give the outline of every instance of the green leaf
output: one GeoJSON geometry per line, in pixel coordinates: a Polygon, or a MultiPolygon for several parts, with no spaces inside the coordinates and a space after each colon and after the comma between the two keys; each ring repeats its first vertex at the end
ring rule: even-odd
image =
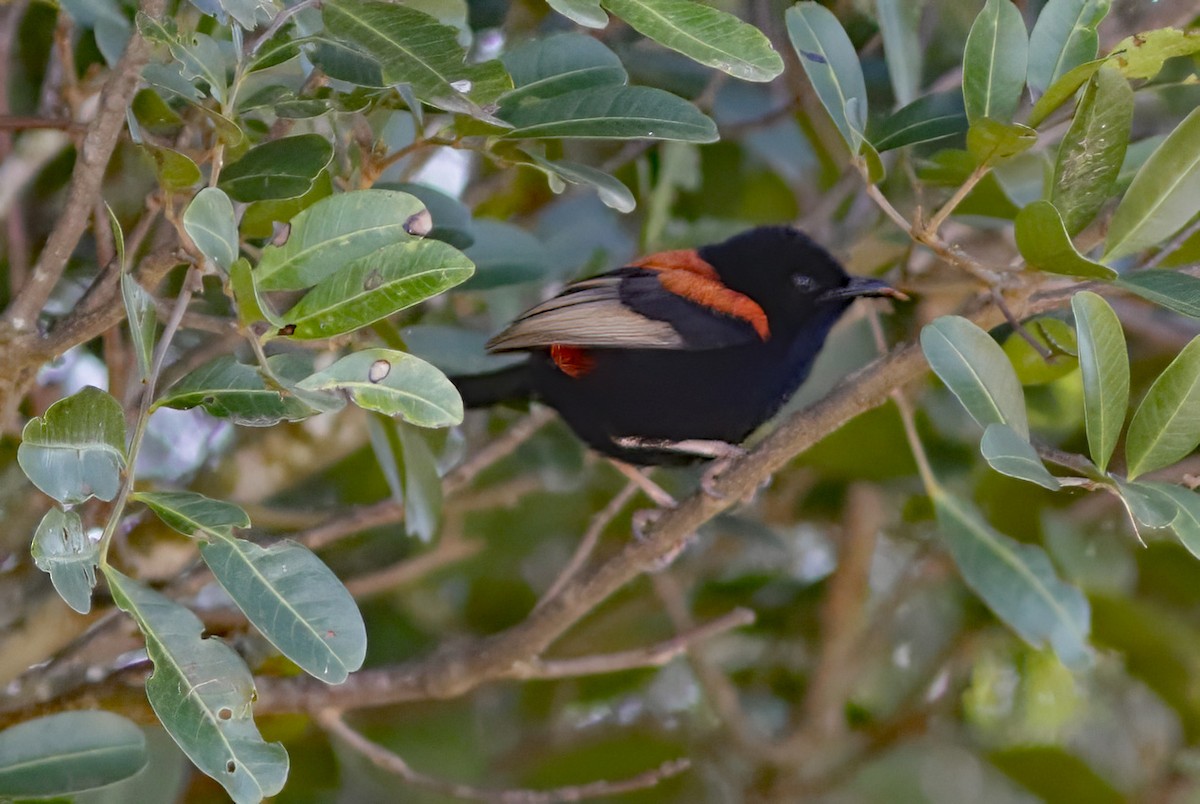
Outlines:
{"type": "Polygon", "coordinates": [[[1065,321],[1051,317],[1040,317],[1023,322],[1025,333],[1011,332],[1003,341],[1003,349],[1023,386],[1035,386],[1049,384],[1076,370],[1078,366],[1075,332],[1065,321]],[[1043,352],[1034,348],[1024,335],[1028,336],[1041,345],[1043,351],[1050,351],[1049,357],[1044,357],[1043,352]]]}
{"type": "Polygon", "coordinates": [[[251,706],[254,695],[253,677],[241,657],[219,638],[203,638],[204,624],[186,608],[121,574],[110,566],[102,568],[117,606],[131,615],[145,637],[147,651],[155,670],[146,682],[146,694],[160,722],[196,767],[219,782],[237,804],[255,802],[280,792],[286,779],[289,760],[281,744],[264,742],[253,720],[251,706]]]}
{"type": "Polygon", "coordinates": [[[789,37],[803,67],[819,98],[853,154],[857,154],[865,132],[868,110],[865,82],[856,51],[848,36],[835,15],[823,6],[811,0],[805,0],[787,9],[785,17],[789,37]],[[858,101],[851,106],[850,100],[858,101]]]}
{"type": "Polygon", "coordinates": [[[745,80],[763,82],[772,80],[783,72],[783,61],[762,32],[729,13],[689,0],[601,0],[603,7],[649,38],[698,62],[745,80]]]}
{"type": "Polygon", "coordinates": [[[502,107],[498,112],[514,129],[503,133],[504,138],[517,139],[561,138],[650,139],[713,142],[719,138],[714,122],[684,99],[659,89],[639,86],[602,86],[572,91],[513,107],[502,107]]]}
{"type": "Polygon", "coordinates": [[[1138,171],[1112,218],[1107,235],[1104,258],[1109,261],[1135,253],[1165,240],[1189,222],[1200,208],[1200,108],[1196,108],[1173,130],[1138,171]]]}
{"type": "Polygon", "coordinates": [[[1090,651],[1087,643],[1090,626],[1089,602],[1080,591],[1059,579],[1049,559],[1040,547],[1018,542],[992,528],[972,505],[936,485],[931,490],[938,522],[947,546],[967,585],[980,596],[992,611],[1022,638],[1037,648],[1049,643],[1062,662],[1071,667],[1084,667],[1090,662],[1090,651]]]}
{"type": "Polygon", "coordinates": [[[405,530],[426,542],[431,541],[440,527],[443,503],[442,487],[436,459],[422,432],[407,423],[390,419],[379,414],[368,416],[368,430],[377,461],[386,477],[394,499],[405,506],[405,530]]]}
{"type": "Polygon", "coordinates": [[[156,310],[153,297],[127,272],[122,271],[120,280],[123,301],[135,353],[137,356],[140,375],[143,381],[149,376],[156,332],[156,310]]]}
{"type": "Polygon", "coordinates": [[[1017,123],[1006,123],[990,118],[980,118],[971,124],[967,132],[966,142],[968,151],[979,165],[998,163],[1011,158],[1027,150],[1036,143],[1037,135],[1035,130],[1017,123]]]}
{"type": "Polygon", "coordinates": [[[1169,524],[1186,549],[1200,559],[1200,496],[1197,492],[1174,484],[1151,482],[1146,482],[1138,485],[1152,487],[1170,499],[1176,505],[1176,514],[1169,524]]]}
{"type": "Polygon", "coordinates": [[[1125,76],[1131,79],[1149,79],[1157,75],[1167,59],[1192,55],[1200,51],[1200,29],[1194,28],[1183,30],[1172,28],[1164,28],[1131,35],[1117,44],[1110,53],[1125,76]]]}
{"type": "Polygon", "coordinates": [[[608,23],[608,17],[601,7],[600,0],[546,0],[551,8],[580,25],[595,29],[604,29],[608,23]]]}
{"type": "Polygon", "coordinates": [[[207,187],[199,191],[183,214],[182,219],[183,227],[196,246],[205,257],[227,271],[238,256],[238,236],[232,203],[227,195],[219,188],[207,187]]]}
{"type": "Polygon", "coordinates": [[[245,202],[299,197],[311,190],[317,178],[329,163],[333,155],[333,146],[325,137],[317,134],[305,134],[268,141],[249,150],[241,158],[224,168],[220,175],[219,187],[235,200],[245,202]]]}
{"type": "Polygon", "coordinates": [[[432,227],[425,237],[439,240],[461,250],[470,246],[474,241],[474,225],[471,212],[460,200],[436,188],[414,183],[398,183],[394,184],[377,184],[376,188],[402,191],[417,198],[427,209],[432,219],[432,227]]]}
{"type": "Polygon", "coordinates": [[[1118,275],[1113,269],[1088,259],[1077,251],[1055,205],[1047,201],[1036,201],[1021,209],[1015,221],[1015,237],[1019,251],[1030,267],[1046,272],[1109,281],[1116,279],[1118,275]]]}
{"type": "Polygon", "coordinates": [[[182,533],[201,540],[200,553],[214,576],[250,621],[277,649],[309,674],[329,684],[340,684],[363,663],[366,646],[365,627],[356,605],[337,577],[310,550],[288,539],[265,548],[235,537],[231,529],[248,527],[251,521],[238,506],[191,492],[141,492],[134,498],[148,505],[165,523],[182,533]]]}
{"type": "Polygon", "coordinates": [[[479,105],[493,103],[499,95],[511,87],[511,81],[498,61],[466,64],[466,52],[458,41],[458,29],[441,23],[434,17],[412,8],[374,0],[332,0],[323,4],[322,11],[327,31],[377,61],[385,85],[408,83],[421,100],[441,109],[479,114],[479,105]]]}
{"type": "Polygon", "coordinates": [[[963,134],[968,128],[961,93],[955,90],[923,96],[897,111],[872,128],[871,143],[880,152],[905,146],[934,141],[963,134]]]}
{"type": "Polygon", "coordinates": [[[1109,11],[1111,0],[1049,0],[1040,12],[1029,38],[1028,85],[1040,95],[1059,78],[1075,67],[1096,57],[1098,49],[1097,27],[1109,11]]]}
{"type": "Polygon", "coordinates": [[[373,189],[338,194],[322,199],[292,218],[288,240],[281,246],[267,246],[254,272],[257,286],[263,290],[296,290],[312,286],[334,275],[351,261],[368,255],[384,247],[409,241],[413,232],[419,232],[427,228],[426,208],[419,200],[408,193],[373,189]]]}
{"type": "Polygon", "coordinates": [[[532,165],[540,169],[549,176],[576,185],[589,186],[595,188],[602,202],[607,206],[623,213],[631,212],[637,205],[632,193],[624,183],[610,175],[587,165],[566,161],[552,161],[535,154],[523,152],[530,160],[532,165]]]}
{"type": "Polygon", "coordinates": [[[1200,319],[1200,279],[1184,273],[1164,270],[1148,270],[1128,274],[1115,281],[1117,285],[1165,308],[1189,317],[1200,319]]]}
{"type": "Polygon", "coordinates": [[[145,735],[135,723],[113,713],[102,711],[73,711],[50,715],[19,723],[0,732],[0,793],[6,797],[34,797],[67,796],[120,781],[135,774],[147,764],[145,735]]]}
{"type": "Polygon", "coordinates": [[[377,348],[363,350],[343,357],[332,365],[300,382],[298,387],[308,390],[331,390],[346,391],[357,406],[391,416],[398,416],[420,427],[444,427],[460,423],[463,417],[463,404],[457,390],[438,369],[414,356],[388,349],[377,348]]]}
{"type": "Polygon", "coordinates": [[[618,56],[600,41],[590,36],[576,33],[565,33],[527,42],[503,54],[502,60],[512,79],[515,88],[500,97],[501,109],[537,99],[545,99],[576,90],[612,85],[625,85],[629,77],[618,56]]]}
{"type": "Polygon", "coordinates": [[[1200,442],[1200,336],[1188,344],[1153,383],[1131,420],[1126,441],[1126,456],[1129,479],[1174,463],[1191,453],[1200,442]]]}
{"type": "Polygon", "coordinates": [[[77,513],[53,507],[47,511],[36,530],[32,546],[32,556],[37,567],[49,574],[56,591],[71,608],[82,614],[90,612],[92,592],[96,582],[95,571],[100,555],[99,542],[91,539],[84,531],[82,521],[77,513]]]}
{"type": "Polygon", "coordinates": [[[971,125],[987,117],[1003,123],[1010,121],[1017,108],[1025,82],[1029,47],[1028,36],[1020,11],[1010,0],[987,0],[969,31],[964,53],[963,74],[963,90],[966,113],[971,125]]]}
{"type": "Polygon", "coordinates": [[[343,266],[338,273],[323,280],[281,317],[293,328],[291,336],[300,339],[326,338],[356,330],[434,296],[466,280],[474,270],[474,264],[459,251],[439,241],[412,239],[384,247],[343,266]]]}
{"type": "Polygon", "coordinates": [[[1120,434],[1127,411],[1129,396],[1130,372],[1126,343],[1120,322],[1115,313],[1103,298],[1089,291],[1081,291],[1072,298],[1072,310],[1075,317],[1079,360],[1083,381],[1086,427],[1090,456],[1102,473],[1106,471],[1120,434]]]}
{"type": "Polygon", "coordinates": [[[284,326],[284,323],[258,291],[249,261],[244,258],[238,258],[231,267],[229,274],[230,278],[230,285],[238,315],[238,324],[243,327],[248,327],[262,321],[268,321],[278,328],[284,326]]]}
{"type": "Polygon", "coordinates": [[[42,417],[36,417],[25,426],[18,452],[18,461],[23,471],[40,490],[61,503],[69,505],[83,502],[93,496],[106,501],[115,497],[120,485],[120,473],[125,464],[125,423],[122,408],[113,397],[89,385],[72,396],[54,402],[42,417]]]}
{"type": "Polygon", "coordinates": [[[1125,482],[1117,478],[1117,486],[1122,500],[1136,523],[1148,528],[1155,529],[1167,527],[1176,517],[1178,510],[1174,500],[1164,494],[1156,487],[1161,484],[1125,482]]]}
{"type": "Polygon", "coordinates": [[[1013,369],[1000,346],[984,331],[964,318],[956,316],[942,316],[923,328],[920,337],[922,349],[933,370],[960,401],[975,420],[984,428],[993,423],[1005,424],[1027,440],[1029,432],[1023,392],[1013,369]]]}
{"type": "Polygon", "coordinates": [[[1050,200],[1060,212],[1068,233],[1074,235],[1081,231],[1098,213],[1112,193],[1124,159],[1132,124],[1134,99],[1133,92],[1125,78],[1112,66],[1102,66],[1089,83],[1076,108],[1074,119],[1059,148],[1051,190],[1050,200]]]}
{"type": "Polygon", "coordinates": [[[989,424],[986,429],[981,442],[981,453],[994,470],[1008,476],[1034,483],[1055,492],[1061,488],[1061,484],[1045,467],[1033,446],[1024,438],[1004,424],[989,424]]]}
{"type": "Polygon", "coordinates": [[[167,190],[183,190],[191,187],[200,182],[202,175],[199,168],[191,158],[173,149],[142,142],[139,147],[151,158],[160,185],[167,190]]]}
{"type": "Polygon", "coordinates": [[[1108,56],[1078,65],[1056,80],[1036,102],[1030,112],[1026,125],[1036,128],[1052,113],[1070,98],[1108,61],[1108,56]]]}
{"type": "Polygon", "coordinates": [[[474,222],[475,242],[463,252],[472,260],[476,267],[475,273],[465,285],[465,289],[478,290],[520,283],[543,280],[554,271],[554,266],[549,252],[539,239],[526,230],[511,224],[487,219],[479,219],[474,222]]]}
{"type": "Polygon", "coordinates": [[[923,8],[925,4],[923,0],[875,0],[876,14],[882,38],[889,77],[898,106],[907,106],[916,100],[921,87],[924,51],[920,41],[919,28],[923,8]]]}
{"type": "Polygon", "coordinates": [[[136,17],[137,27],[147,40],[167,45],[174,60],[171,66],[177,68],[181,77],[196,86],[203,85],[213,99],[223,106],[228,102],[227,61],[225,53],[216,40],[205,34],[193,31],[181,35],[174,18],[166,17],[160,21],[140,11],[136,17]]]}
{"type": "MultiPolygon", "coordinates": [[[[231,355],[223,355],[197,369],[184,377],[155,402],[155,406],[186,410],[202,405],[208,413],[219,418],[226,418],[236,424],[246,426],[270,426],[282,421],[300,421],[325,408],[315,408],[285,388],[267,384],[257,367],[240,363],[231,355]]],[[[268,365],[277,373],[285,371],[290,356],[281,354],[268,358],[268,365]]]]}

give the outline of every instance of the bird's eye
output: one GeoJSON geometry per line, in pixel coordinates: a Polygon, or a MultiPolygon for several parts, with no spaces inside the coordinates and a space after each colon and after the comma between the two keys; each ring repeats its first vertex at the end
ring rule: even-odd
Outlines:
{"type": "Polygon", "coordinates": [[[792,279],[794,286],[799,289],[806,292],[812,291],[816,289],[817,283],[813,278],[806,275],[794,275],[792,279]]]}

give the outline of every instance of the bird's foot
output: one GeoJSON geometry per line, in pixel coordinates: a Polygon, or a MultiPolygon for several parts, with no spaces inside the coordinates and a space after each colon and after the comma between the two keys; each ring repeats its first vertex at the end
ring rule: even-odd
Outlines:
{"type": "Polygon", "coordinates": [[[718,489],[717,483],[721,476],[735,460],[744,456],[748,452],[738,445],[725,445],[731,448],[725,455],[716,458],[704,471],[700,480],[701,491],[706,495],[717,500],[725,500],[728,495],[718,489]]]}
{"type": "Polygon", "coordinates": [[[640,509],[633,513],[631,521],[631,531],[636,541],[643,544],[647,539],[647,529],[655,523],[662,515],[662,511],[654,509],[640,509]]]}
{"type": "Polygon", "coordinates": [[[693,439],[675,440],[627,436],[612,438],[614,444],[624,449],[672,452],[707,459],[730,459],[744,455],[746,451],[738,445],[715,439],[693,439]]]}

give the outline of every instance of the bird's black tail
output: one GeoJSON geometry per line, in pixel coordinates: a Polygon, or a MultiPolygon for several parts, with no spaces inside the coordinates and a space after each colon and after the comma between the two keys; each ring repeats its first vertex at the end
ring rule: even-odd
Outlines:
{"type": "Polygon", "coordinates": [[[456,376],[449,378],[459,391],[466,407],[471,408],[489,407],[504,402],[526,401],[532,398],[529,362],[525,361],[493,372],[482,374],[456,376]]]}

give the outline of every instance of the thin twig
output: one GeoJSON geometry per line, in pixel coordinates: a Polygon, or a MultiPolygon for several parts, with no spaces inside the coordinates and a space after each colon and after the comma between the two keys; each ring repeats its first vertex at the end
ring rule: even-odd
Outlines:
{"type": "Polygon", "coordinates": [[[345,723],[340,712],[335,709],[325,709],[315,715],[321,726],[380,768],[399,777],[410,784],[446,795],[475,801],[498,802],[505,804],[550,804],[554,802],[574,802],[653,788],[665,780],[677,776],[690,768],[690,760],[682,758],[669,761],[654,769],[623,780],[595,782],[546,790],[513,789],[503,790],[486,789],[449,781],[416,771],[400,756],[365,737],[345,723]]]}
{"type": "Polygon", "coordinates": [[[557,596],[565,585],[571,580],[584,565],[593,552],[601,534],[633,496],[639,491],[640,486],[632,480],[622,488],[592,519],[584,535],[571,558],[536,605],[541,606],[544,602],[557,596]]]}
{"type": "Polygon", "coordinates": [[[1143,264],[1142,269],[1151,269],[1156,268],[1168,257],[1182,246],[1187,240],[1200,231],[1200,215],[1194,221],[1179,232],[1166,244],[1148,260],[1143,264]]]}
{"type": "Polygon", "coordinates": [[[484,542],[474,539],[469,540],[460,538],[455,539],[443,538],[433,550],[421,553],[380,570],[349,579],[344,584],[354,597],[360,599],[391,591],[425,577],[438,570],[477,555],[485,546],[484,542]]]}

